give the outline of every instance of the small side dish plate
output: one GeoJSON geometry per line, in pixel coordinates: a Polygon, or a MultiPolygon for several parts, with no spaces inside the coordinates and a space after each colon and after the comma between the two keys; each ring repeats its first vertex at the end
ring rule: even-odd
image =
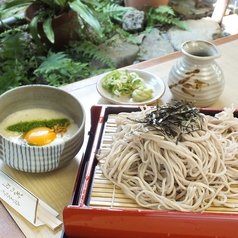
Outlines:
{"type": "Polygon", "coordinates": [[[119,97],[115,95],[113,95],[105,89],[102,86],[102,81],[107,75],[98,80],[97,85],[97,90],[100,95],[105,99],[113,104],[120,105],[145,105],[149,105],[153,103],[157,100],[162,97],[165,91],[165,85],[163,81],[157,76],[149,72],[135,69],[122,69],[117,71],[125,71],[134,72],[138,74],[144,81],[146,85],[152,87],[154,90],[153,96],[151,99],[144,101],[140,102],[136,102],[128,95],[124,95],[119,97]]]}

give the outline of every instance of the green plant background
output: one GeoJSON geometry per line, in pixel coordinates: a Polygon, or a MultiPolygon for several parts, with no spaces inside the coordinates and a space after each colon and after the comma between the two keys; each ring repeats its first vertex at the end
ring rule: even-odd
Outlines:
{"type": "MultiPolygon", "coordinates": [[[[112,0],[101,0],[94,9],[97,18],[101,25],[103,37],[98,36],[97,34],[93,33],[91,28],[87,27],[79,31],[80,41],[69,42],[63,51],[55,52],[43,46],[36,45],[29,32],[28,25],[17,26],[13,27],[6,27],[4,31],[0,34],[0,94],[12,88],[23,85],[34,84],[48,84],[56,87],[71,83],[115,69],[111,59],[100,50],[99,45],[103,42],[109,45],[111,44],[110,39],[116,35],[120,36],[124,41],[134,43],[133,37],[138,33],[130,33],[123,31],[121,26],[122,22],[122,16],[130,9],[114,3],[112,0]],[[96,70],[90,67],[90,60],[97,59],[109,65],[107,69],[96,70]]],[[[149,10],[146,15],[148,23],[146,29],[148,33],[158,22],[167,25],[176,25],[184,29],[187,29],[183,22],[175,16],[173,9],[168,6],[161,6],[158,8],[149,10]]]]}

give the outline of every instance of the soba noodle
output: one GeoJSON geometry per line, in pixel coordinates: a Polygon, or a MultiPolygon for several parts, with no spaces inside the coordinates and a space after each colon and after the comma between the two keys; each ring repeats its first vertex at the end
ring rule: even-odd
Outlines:
{"type": "Polygon", "coordinates": [[[169,138],[156,134],[156,130],[151,130],[141,124],[127,118],[140,118],[151,109],[143,110],[139,112],[127,113],[119,113],[117,120],[118,131],[113,135],[111,148],[105,154],[99,155],[98,160],[103,162],[101,165],[103,173],[108,179],[121,188],[125,195],[135,200],[140,206],[151,209],[187,211],[203,211],[211,206],[219,206],[234,207],[238,205],[228,202],[228,200],[238,195],[238,119],[233,116],[234,108],[225,108],[224,111],[218,114],[214,117],[210,116],[204,116],[203,125],[203,130],[199,130],[187,134],[183,134],[180,141],[176,144],[175,139],[169,138]]]}

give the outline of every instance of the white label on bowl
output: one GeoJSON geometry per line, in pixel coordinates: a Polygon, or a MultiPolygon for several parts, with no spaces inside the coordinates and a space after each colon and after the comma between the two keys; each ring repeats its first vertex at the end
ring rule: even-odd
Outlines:
{"type": "Polygon", "coordinates": [[[16,181],[5,173],[0,170],[0,199],[7,203],[10,206],[19,213],[26,219],[35,226],[40,226],[45,224],[53,230],[60,226],[63,223],[55,217],[59,214],[42,201],[16,181]]]}

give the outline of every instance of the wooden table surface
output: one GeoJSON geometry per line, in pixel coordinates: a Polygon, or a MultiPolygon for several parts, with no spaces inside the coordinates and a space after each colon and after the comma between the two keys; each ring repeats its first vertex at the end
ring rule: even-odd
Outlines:
{"type": "MultiPolygon", "coordinates": [[[[92,105],[101,104],[110,104],[100,97],[96,89],[96,82],[103,76],[100,75],[61,87],[64,90],[76,97],[84,106],[86,113],[86,129],[84,145],[78,154],[69,164],[62,168],[48,173],[38,174],[26,173],[12,169],[0,161],[0,169],[11,176],[46,203],[59,212],[59,219],[62,219],[62,213],[63,209],[66,205],[70,204],[78,168],[82,154],[85,149],[87,142],[87,133],[90,127],[90,109],[92,105]]],[[[218,47],[221,54],[220,58],[216,60],[223,70],[225,77],[225,88],[223,93],[216,103],[211,107],[219,108],[230,107],[232,103],[238,109],[238,101],[237,84],[238,78],[237,74],[238,66],[238,35],[235,35],[213,41],[218,47]]],[[[6,210],[1,202],[0,205],[0,238],[17,237],[17,238],[26,237],[61,237],[62,229],[53,232],[45,226],[36,228],[23,219],[19,214],[9,208],[6,210]]],[[[128,68],[142,69],[155,74],[163,80],[167,88],[165,93],[161,99],[161,103],[167,103],[172,97],[167,85],[168,75],[171,68],[176,61],[181,55],[180,51],[165,56],[129,66],[128,68]]]]}

